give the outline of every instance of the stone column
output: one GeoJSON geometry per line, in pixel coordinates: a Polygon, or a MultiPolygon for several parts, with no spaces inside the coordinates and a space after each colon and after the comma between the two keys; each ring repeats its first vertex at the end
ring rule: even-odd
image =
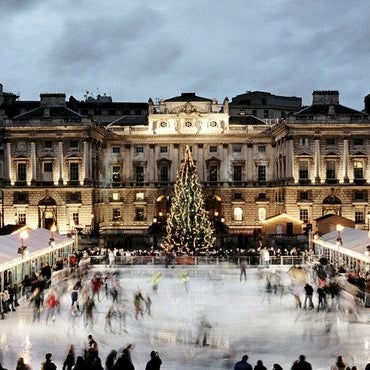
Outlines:
{"type": "Polygon", "coordinates": [[[35,184],[36,180],[36,166],[37,162],[36,157],[36,144],[33,140],[31,143],[31,177],[30,175],[31,180],[31,184],[35,184]]]}
{"type": "Polygon", "coordinates": [[[228,150],[229,145],[227,144],[223,144],[222,149],[221,162],[220,167],[220,181],[224,183],[229,181],[228,172],[229,163],[228,150]]]}
{"type": "Polygon", "coordinates": [[[317,138],[315,140],[315,146],[314,163],[315,179],[315,183],[320,183],[320,140],[321,139],[317,138]]]}
{"type": "Polygon", "coordinates": [[[343,142],[343,182],[345,183],[349,183],[348,170],[348,166],[349,150],[349,146],[348,139],[344,139],[343,142]]]}
{"type": "Polygon", "coordinates": [[[288,138],[287,136],[287,177],[288,181],[292,181],[294,179],[293,174],[293,169],[294,161],[293,163],[294,154],[293,137],[289,136],[288,138]]]}
{"type": "Polygon", "coordinates": [[[253,181],[253,171],[254,167],[253,150],[253,144],[251,143],[247,143],[247,153],[246,172],[246,180],[248,183],[252,183],[253,181]]]}
{"type": "Polygon", "coordinates": [[[63,147],[63,141],[59,141],[58,143],[59,155],[59,179],[58,181],[59,185],[63,185],[64,181],[64,164],[63,147]]]}
{"type": "Polygon", "coordinates": [[[149,177],[148,179],[149,183],[151,183],[159,181],[157,174],[157,160],[158,156],[156,152],[156,148],[158,149],[155,144],[150,144],[149,147],[149,159],[148,161],[149,165],[149,169],[148,173],[149,177]]]}
{"type": "Polygon", "coordinates": [[[13,183],[14,181],[12,178],[12,164],[11,147],[11,143],[8,141],[6,144],[6,159],[5,168],[6,174],[5,172],[6,179],[8,183],[13,183]]]}

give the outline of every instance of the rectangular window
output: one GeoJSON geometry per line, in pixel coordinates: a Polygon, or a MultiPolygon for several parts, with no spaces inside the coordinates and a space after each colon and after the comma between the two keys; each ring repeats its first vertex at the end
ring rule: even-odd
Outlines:
{"type": "Polygon", "coordinates": [[[331,147],[336,146],[336,139],[334,138],[327,138],[326,141],[326,145],[327,147],[331,147]]]}
{"type": "Polygon", "coordinates": [[[53,142],[51,140],[47,140],[43,142],[43,148],[46,149],[52,149],[53,147],[53,142]]]}
{"type": "Polygon", "coordinates": [[[113,208],[113,216],[112,220],[114,221],[121,220],[121,212],[120,208],[113,208]]]}
{"type": "Polygon", "coordinates": [[[115,201],[119,201],[120,199],[120,193],[117,192],[113,192],[112,196],[112,200],[115,201]]]}
{"type": "Polygon", "coordinates": [[[234,200],[241,200],[242,198],[242,193],[236,192],[238,193],[234,193],[234,200]]]}
{"type": "Polygon", "coordinates": [[[299,200],[301,201],[305,201],[309,200],[309,195],[308,191],[300,191],[299,194],[299,200]]]}
{"type": "Polygon", "coordinates": [[[118,182],[120,181],[120,177],[121,167],[119,166],[113,166],[112,169],[112,181],[114,182],[118,182]]]}
{"type": "Polygon", "coordinates": [[[43,167],[44,172],[53,172],[53,163],[51,162],[44,162],[43,167]]]}
{"type": "Polygon", "coordinates": [[[209,181],[212,182],[217,182],[218,180],[218,169],[217,165],[210,165],[209,168],[209,181]]]}
{"type": "Polygon", "coordinates": [[[144,147],[142,146],[135,146],[135,154],[140,154],[144,153],[144,147]]]}
{"type": "Polygon", "coordinates": [[[269,110],[264,110],[264,118],[268,118],[269,116],[269,110]]]}
{"type": "Polygon", "coordinates": [[[135,214],[135,220],[138,221],[144,221],[145,219],[145,209],[142,207],[136,207],[135,214]]]}
{"type": "Polygon", "coordinates": [[[302,180],[307,180],[309,178],[308,169],[308,162],[306,161],[301,161],[299,164],[299,179],[302,180]]]}
{"type": "Polygon", "coordinates": [[[335,161],[327,161],[326,166],[326,178],[329,179],[336,179],[336,168],[335,161]]]}
{"type": "Polygon", "coordinates": [[[304,223],[308,223],[309,219],[308,214],[308,209],[300,209],[300,221],[301,219],[304,223]]]}
{"type": "Polygon", "coordinates": [[[233,153],[241,153],[242,151],[242,144],[234,144],[233,147],[233,153]]]}
{"type": "Polygon", "coordinates": [[[215,145],[210,145],[209,150],[210,153],[217,153],[217,146],[215,145]]]}
{"type": "Polygon", "coordinates": [[[120,149],[122,148],[118,147],[112,147],[112,153],[115,154],[120,154],[120,149]]]}
{"type": "Polygon", "coordinates": [[[356,190],[355,193],[355,197],[354,195],[355,200],[360,201],[364,201],[365,199],[365,192],[361,190],[356,190]]]}
{"type": "Polygon", "coordinates": [[[355,160],[354,163],[354,178],[357,179],[363,179],[363,162],[361,161],[355,160]]]}
{"type": "Polygon", "coordinates": [[[240,165],[234,165],[233,170],[233,181],[238,182],[242,181],[242,166],[240,165]]]}
{"type": "Polygon", "coordinates": [[[136,193],[135,197],[136,201],[143,201],[145,198],[145,196],[143,192],[140,192],[136,193]]]}
{"type": "Polygon", "coordinates": [[[17,170],[17,180],[20,181],[26,181],[27,179],[27,168],[26,163],[18,163],[17,170]]]}
{"type": "Polygon", "coordinates": [[[75,162],[71,162],[69,168],[70,166],[70,181],[79,181],[79,164],[75,162]]]}
{"type": "Polygon", "coordinates": [[[18,224],[21,225],[26,225],[26,215],[25,211],[18,211],[17,215],[18,217],[18,224]]]}
{"type": "Polygon", "coordinates": [[[302,147],[302,146],[305,147],[309,146],[309,139],[307,138],[300,138],[299,141],[299,146],[302,147]]]}
{"type": "Polygon", "coordinates": [[[355,213],[355,221],[356,225],[358,223],[363,223],[365,222],[364,213],[362,210],[356,210],[355,213]]]}
{"type": "Polygon", "coordinates": [[[168,182],[169,180],[169,167],[167,163],[161,163],[159,167],[159,170],[160,182],[168,182]]]}
{"type": "Polygon", "coordinates": [[[168,147],[166,146],[160,146],[160,153],[164,154],[162,153],[168,153],[168,147]]]}
{"type": "Polygon", "coordinates": [[[266,153],[266,146],[264,145],[259,145],[258,148],[258,153],[266,153]]]}
{"type": "Polygon", "coordinates": [[[356,146],[363,146],[364,144],[364,139],[362,138],[354,138],[353,141],[353,145],[356,146]]]}
{"type": "Polygon", "coordinates": [[[144,166],[136,166],[135,169],[135,181],[138,183],[143,183],[144,181],[144,166]]]}
{"type": "Polygon", "coordinates": [[[258,165],[258,182],[266,182],[266,166],[264,165],[258,165]]]}
{"type": "Polygon", "coordinates": [[[72,149],[77,149],[79,148],[79,144],[78,140],[71,140],[69,143],[69,147],[72,149]]]}
{"type": "Polygon", "coordinates": [[[79,225],[79,213],[77,212],[73,212],[72,215],[72,220],[74,224],[75,225],[79,225]]]}

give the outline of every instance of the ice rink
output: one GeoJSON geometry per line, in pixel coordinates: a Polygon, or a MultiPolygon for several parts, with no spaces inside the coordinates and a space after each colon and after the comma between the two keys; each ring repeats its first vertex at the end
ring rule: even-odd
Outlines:
{"type": "MultiPolygon", "coordinates": [[[[145,369],[151,349],[158,351],[163,362],[161,369],[173,370],[188,369],[232,369],[234,364],[244,354],[248,354],[250,363],[254,366],[260,358],[269,370],[275,362],[288,370],[300,354],[304,354],[314,369],[329,369],[338,355],[343,355],[350,366],[356,365],[361,370],[370,359],[370,309],[361,308],[357,317],[343,310],[322,311],[297,309],[294,298],[288,288],[288,279],[285,273],[282,274],[285,287],[283,294],[266,293],[265,274],[272,271],[272,267],[264,269],[248,268],[246,281],[240,282],[238,266],[231,265],[165,268],[161,266],[128,266],[117,269],[97,268],[91,269],[88,279],[98,270],[102,273],[118,271],[121,290],[119,298],[121,309],[127,310],[126,331],[120,330],[118,318],[112,320],[112,332],[106,325],[105,315],[113,300],[101,290],[100,302],[96,299],[95,324],[86,327],[82,316],[73,318],[70,311],[71,300],[69,292],[62,296],[60,314],[46,324],[46,311],[42,312],[40,321],[32,322],[32,308],[27,300],[22,301],[16,312],[7,313],[5,320],[0,320],[0,354],[3,367],[14,370],[18,357],[23,356],[33,369],[39,369],[46,353],[51,352],[58,369],[62,368],[69,344],[75,344],[76,356],[81,355],[87,344],[87,336],[91,333],[99,345],[99,356],[104,364],[107,354],[113,349],[120,351],[128,344],[132,344],[132,360],[136,369],[145,369]],[[135,319],[133,295],[139,287],[145,299],[148,294],[152,301],[151,314],[135,319]],[[156,294],[152,288],[152,274],[158,271],[162,273],[156,294]],[[182,278],[183,271],[188,271],[190,277],[187,289],[182,278]],[[207,335],[207,343],[203,347],[204,331],[207,335]]],[[[313,303],[317,304],[317,295],[315,291],[313,303]]]]}

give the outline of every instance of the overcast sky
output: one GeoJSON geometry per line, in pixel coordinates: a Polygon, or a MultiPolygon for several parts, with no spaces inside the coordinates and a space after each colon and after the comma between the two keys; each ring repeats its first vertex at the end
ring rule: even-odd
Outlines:
{"type": "Polygon", "coordinates": [[[62,92],[83,101],[86,90],[93,96],[105,93],[112,96],[114,101],[146,101],[150,98],[170,98],[185,92],[195,92],[200,96],[217,99],[221,102],[225,96],[231,98],[248,90],[266,91],[279,95],[302,97],[304,106],[312,103],[312,90],[339,90],[341,104],[360,110],[364,108],[363,99],[370,91],[370,0],[120,0],[0,0],[0,81],[7,92],[19,93],[22,100],[38,100],[40,93],[62,92]]]}

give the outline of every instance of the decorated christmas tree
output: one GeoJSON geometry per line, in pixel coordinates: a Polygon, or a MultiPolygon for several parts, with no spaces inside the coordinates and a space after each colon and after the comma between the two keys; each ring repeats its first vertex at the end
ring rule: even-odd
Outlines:
{"type": "Polygon", "coordinates": [[[186,145],[185,149],[184,160],[178,172],[173,194],[170,212],[167,221],[166,231],[167,233],[163,246],[167,253],[175,249],[176,252],[195,253],[201,250],[207,250],[213,245],[214,239],[212,225],[208,218],[206,210],[201,186],[199,180],[196,166],[195,166],[190,148],[186,145]]]}

